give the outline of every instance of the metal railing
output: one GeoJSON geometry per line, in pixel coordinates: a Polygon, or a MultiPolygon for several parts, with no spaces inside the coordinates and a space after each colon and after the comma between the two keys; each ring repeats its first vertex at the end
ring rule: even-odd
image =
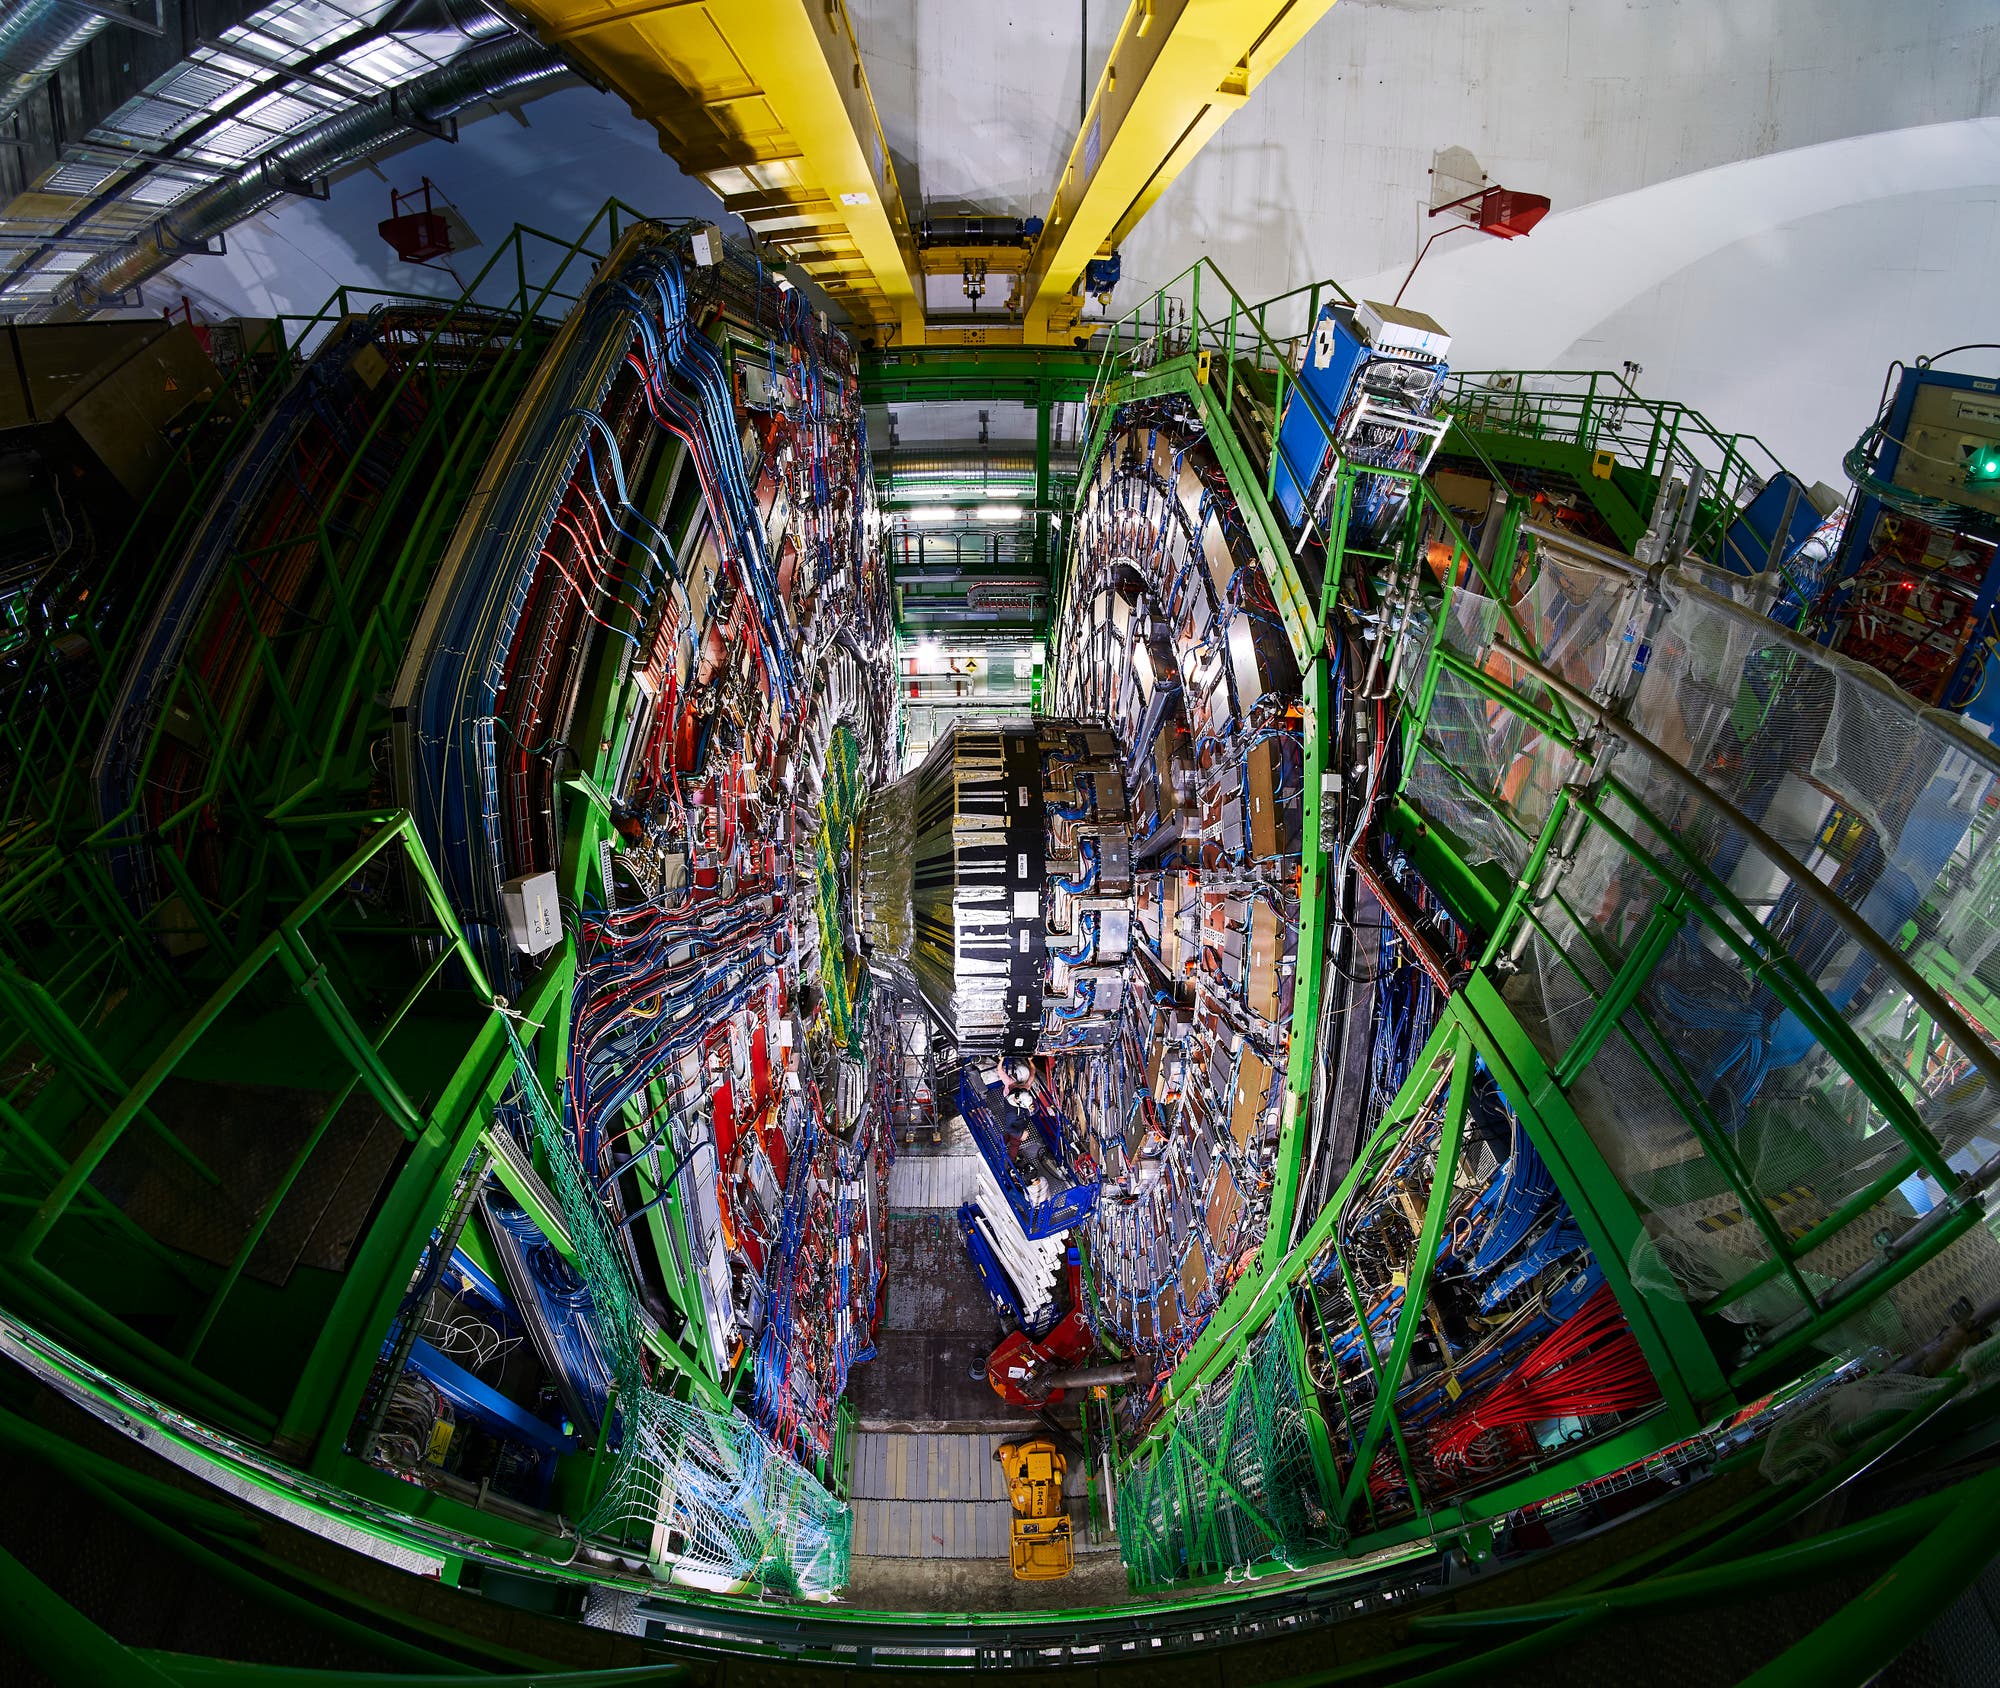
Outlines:
{"type": "MultiPolygon", "coordinates": [[[[168,1001],[187,1002],[186,966],[163,951],[162,935],[230,964],[247,949],[286,884],[303,894],[332,862],[299,859],[296,844],[247,843],[305,805],[367,788],[372,740],[384,727],[373,701],[388,685],[442,547],[553,319],[577,297],[602,254],[594,244],[637,219],[615,200],[573,241],[517,227],[455,301],[343,287],[316,314],[278,319],[284,351],[208,458],[193,455],[206,426],[191,429],[106,571],[125,582],[115,616],[82,624],[95,681],[80,693],[59,674],[53,640],[31,650],[0,708],[0,758],[13,772],[0,793],[0,950],[76,1017],[139,987],[168,1001]],[[145,707],[122,808],[99,811],[88,756],[115,726],[154,614],[245,449],[328,336],[370,310],[409,314],[397,369],[386,370],[348,461],[335,465],[318,506],[272,544],[253,534],[228,534],[213,579],[197,583],[181,652],[228,631],[233,665],[219,692],[179,659],[167,662],[145,707]],[[273,624],[268,570],[281,555],[301,562],[305,580],[283,626],[273,624]],[[198,770],[163,815],[142,811],[167,760],[183,766],[192,734],[198,770]],[[196,880],[193,844],[221,836],[246,841],[196,880]],[[361,500],[356,478],[370,457],[389,460],[387,479],[361,500]],[[150,873],[137,879],[122,868],[141,851],[150,873]]],[[[229,401],[218,395],[209,417],[225,420],[229,401]]],[[[13,1038],[0,1027],[0,1060],[13,1038]]]]}
{"type": "Polygon", "coordinates": [[[1786,471],[1773,452],[1754,434],[1725,431],[1690,406],[1643,397],[1622,375],[1611,371],[1455,371],[1439,405],[1469,431],[1487,431],[1608,454],[1613,463],[1642,475],[1646,488],[1676,477],[1696,488],[1699,504],[1688,533],[1687,551],[1716,566],[1726,566],[1723,547],[1730,528],[1757,492],[1786,471]]]}
{"type": "MultiPolygon", "coordinates": [[[[1109,409],[1101,401],[1164,365],[1190,359],[1200,379],[1218,394],[1231,429],[1257,447],[1252,456],[1261,457],[1265,498],[1275,498],[1280,457],[1275,440],[1288,403],[1300,404],[1328,442],[1339,438],[1335,420],[1297,379],[1324,306],[1355,307],[1358,301],[1336,282],[1322,279],[1255,302],[1246,299],[1212,260],[1202,258],[1109,325],[1093,390],[1101,428],[1109,409]]],[[[1444,449],[1474,460],[1490,481],[1511,495],[1515,484],[1465,427],[1452,429],[1444,449]]],[[[1332,546],[1342,538],[1341,523],[1308,510],[1299,539],[1332,546]]],[[[1395,474],[1342,463],[1353,475],[1395,474]]]]}
{"type": "MultiPolygon", "coordinates": [[[[202,1363],[203,1351],[277,1214],[342,1109],[362,1092],[409,1139],[424,1135],[431,1117],[406,1080],[408,1049],[392,1062],[385,1048],[447,965],[461,966],[479,1001],[491,993],[406,812],[290,816],[282,825],[287,837],[351,838],[358,828],[372,828],[331,873],[277,921],[191,1011],[166,1023],[164,1040],[131,1046],[145,1066],[128,1082],[102,1047],[102,1025],[72,1016],[43,984],[11,968],[0,969],[0,1008],[6,1012],[8,1063],[18,1077],[0,1107],[0,1130],[9,1148],[8,1196],[23,1217],[10,1229],[1,1277],[15,1306],[35,1312],[137,1381],[227,1425],[261,1436],[275,1430],[279,1416],[269,1399],[253,1400],[202,1363]],[[135,1130],[150,1134],[171,1158],[166,1170],[136,1174],[221,1188],[225,1180],[157,1111],[162,1087],[181,1073],[218,1071],[219,1039],[284,1022],[285,1060],[313,1121],[257,1202],[219,1275],[142,1226],[105,1192],[102,1173],[135,1130]],[[420,918],[345,919],[355,887],[392,846],[398,846],[422,895],[420,918]],[[76,1270],[94,1247],[130,1257],[153,1273],[151,1336],[99,1298],[94,1274],[76,1270]],[[44,1103],[67,1092],[98,1118],[85,1139],[73,1147],[53,1133],[44,1103]],[[388,959],[367,939],[392,939],[388,959]],[[305,1010],[295,1022],[285,1007],[293,1001],[305,1010]]],[[[129,1191],[136,1175],[128,1170],[114,1185],[129,1191]]]]}

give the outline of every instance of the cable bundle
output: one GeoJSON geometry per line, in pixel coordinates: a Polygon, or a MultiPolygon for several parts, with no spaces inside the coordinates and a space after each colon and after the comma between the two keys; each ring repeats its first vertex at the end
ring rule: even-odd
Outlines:
{"type": "Polygon", "coordinates": [[[566,1119],[593,1182],[600,1174],[605,1130],[656,1076],[692,1049],[768,983],[775,958],[779,923],[768,905],[691,899],[668,913],[649,907],[612,915],[586,910],[582,930],[591,950],[579,964],[563,1099],[566,1119]]]}
{"type": "Polygon", "coordinates": [[[1659,1390],[1608,1284],[1603,1286],[1567,1321],[1535,1347],[1511,1373],[1471,1407],[1458,1411],[1440,1425],[1431,1440],[1431,1455],[1440,1470],[1466,1472],[1484,1468],[1492,1457],[1490,1447],[1482,1451],[1478,1444],[1492,1434],[1564,1417],[1585,1417],[1636,1410],[1659,1400],[1659,1390]]]}

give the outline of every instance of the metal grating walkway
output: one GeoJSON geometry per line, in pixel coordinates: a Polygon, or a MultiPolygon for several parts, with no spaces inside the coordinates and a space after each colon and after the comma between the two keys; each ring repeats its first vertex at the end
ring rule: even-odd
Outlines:
{"type": "Polygon", "coordinates": [[[900,1148],[889,1175],[888,1199],[891,1210],[953,1210],[975,1194],[981,1157],[964,1122],[955,1117],[947,1122],[941,1144],[910,1144],[900,1148]]]}

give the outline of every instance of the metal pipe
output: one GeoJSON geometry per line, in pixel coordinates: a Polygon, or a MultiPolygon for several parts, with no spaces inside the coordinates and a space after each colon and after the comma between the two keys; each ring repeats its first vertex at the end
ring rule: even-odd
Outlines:
{"type": "Polygon", "coordinates": [[[1374,685],[1380,669],[1382,644],[1390,635],[1390,622],[1401,581],[1402,563],[1400,557],[1391,566],[1380,603],[1378,622],[1371,644],[1369,662],[1360,687],[1356,694],[1357,700],[1375,698],[1374,685]]]}
{"type": "Polygon", "coordinates": [[[1142,1369],[1135,1363],[1128,1363],[1086,1368],[1056,1374],[1042,1381],[1051,1389],[1069,1390],[1099,1386],[1121,1386],[1136,1383],[1142,1369]]]}
{"type": "Polygon", "coordinates": [[[1635,545],[1634,556],[1642,566],[1651,567],[1672,561],[1671,536],[1675,531],[1683,505],[1690,501],[1690,490],[1680,479],[1668,477],[1660,481],[1648,526],[1635,545]]]}
{"type": "Polygon", "coordinates": [[[1662,558],[1667,563],[1678,562],[1687,552],[1698,511],[1699,501],[1708,479],[1707,470],[1696,462],[1689,468],[1686,489],[1662,558]]]}
{"type": "Polygon", "coordinates": [[[53,316],[81,316],[94,308],[98,300],[123,294],[215,235],[274,204],[302,181],[351,165],[412,131],[441,121],[474,104],[508,94],[537,93],[570,72],[563,61],[536,42],[512,35],[473,46],[441,67],[374,100],[340,111],[295,133],[239,171],[206,188],[155,221],[139,239],[86,265],[58,296],[53,316]]]}
{"type": "Polygon", "coordinates": [[[1521,533],[1542,546],[1569,555],[1575,559],[1649,579],[1656,571],[1650,570],[1631,556],[1593,541],[1531,521],[1522,521],[1521,533]]]}
{"type": "Polygon", "coordinates": [[[108,25],[109,18],[103,11],[90,9],[72,0],[28,0],[0,17],[0,122],[12,116],[34,92],[108,25]]]}
{"type": "Polygon", "coordinates": [[[1776,525],[1766,558],[1766,570],[1776,572],[1786,559],[1791,528],[1802,489],[1800,483],[1794,475],[1790,480],[1787,496],[1779,521],[1776,525]]]}

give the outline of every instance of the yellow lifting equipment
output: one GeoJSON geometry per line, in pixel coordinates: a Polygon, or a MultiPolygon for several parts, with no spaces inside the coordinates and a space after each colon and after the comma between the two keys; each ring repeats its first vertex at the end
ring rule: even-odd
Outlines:
{"type": "Polygon", "coordinates": [[[1014,1517],[1011,1522],[1011,1566],[1016,1580],[1052,1580],[1069,1575],[1074,1563],[1072,1529],[1063,1494],[1066,1461],[1052,1441],[1045,1438],[1022,1442],[1004,1442],[994,1451],[1007,1480],[1014,1517]]]}

